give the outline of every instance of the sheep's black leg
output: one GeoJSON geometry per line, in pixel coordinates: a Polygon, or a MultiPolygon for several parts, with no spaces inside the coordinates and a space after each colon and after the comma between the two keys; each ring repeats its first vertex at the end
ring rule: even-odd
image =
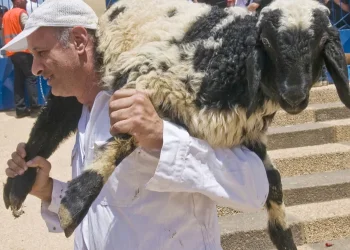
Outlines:
{"type": "Polygon", "coordinates": [[[63,199],[62,199],[60,208],[58,213],[62,229],[64,229],[66,237],[69,237],[84,218],[93,202],[99,194],[104,184],[105,184],[117,165],[135,149],[135,144],[133,138],[128,135],[121,135],[111,139],[103,148],[99,150],[100,155],[89,170],[84,171],[81,175],[74,179],[68,184],[68,188],[63,199]]]}
{"type": "MultiPolygon", "coordinates": [[[[41,111],[33,127],[28,141],[26,145],[26,151],[27,155],[25,159],[27,161],[37,156],[41,156],[47,158],[54,152],[60,143],[64,139],[74,131],[76,130],[81,111],[82,105],[73,97],[66,98],[60,97],[56,97],[51,94],[48,97],[47,105],[41,111]]],[[[8,178],[4,188],[3,197],[6,208],[10,207],[15,217],[18,217],[21,213],[20,209],[29,192],[30,192],[36,177],[36,169],[30,167],[23,175],[12,178],[8,178]]]]}
{"type": "Polygon", "coordinates": [[[278,250],[297,250],[296,246],[294,242],[292,232],[290,228],[288,227],[285,216],[285,208],[283,200],[283,195],[281,179],[280,173],[278,171],[272,164],[267,153],[265,144],[261,142],[251,144],[246,146],[253,151],[263,160],[267,175],[269,183],[269,194],[267,198],[266,204],[266,208],[268,213],[268,227],[269,235],[271,240],[278,250]]]}

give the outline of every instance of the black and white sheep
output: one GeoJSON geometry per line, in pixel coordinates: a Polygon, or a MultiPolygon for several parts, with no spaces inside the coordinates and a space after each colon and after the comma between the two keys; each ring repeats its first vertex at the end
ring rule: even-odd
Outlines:
{"type": "MultiPolygon", "coordinates": [[[[97,69],[101,70],[104,87],[110,91],[122,88],[146,89],[159,115],[185,127],[191,135],[206,140],[214,147],[232,147],[241,143],[254,151],[264,161],[270,185],[270,189],[266,204],[269,218],[268,227],[271,240],[278,249],[296,249],[290,229],[286,223],[280,174],[273,166],[266,152],[266,131],[279,107],[294,115],[307,108],[310,88],[319,77],[324,62],[334,81],[340,98],[346,106],[350,108],[350,92],[347,75],[347,66],[337,30],[332,27],[328,19],[328,9],[314,0],[277,0],[263,8],[259,16],[252,14],[241,8],[220,9],[202,4],[191,4],[184,0],[121,0],[110,8],[100,19],[100,27],[97,33],[97,48],[96,55],[97,69]]],[[[91,167],[80,176],[72,180],[62,202],[59,214],[62,227],[68,238],[84,217],[92,203],[115,168],[137,146],[129,134],[113,137],[101,150],[98,158],[91,167]]],[[[39,155],[49,157],[63,139],[76,129],[82,106],[73,98],[60,98],[51,95],[46,108],[42,111],[32,131],[26,148],[28,153],[26,159],[39,155]]],[[[24,175],[8,180],[4,190],[5,204],[15,212],[19,210],[34,181],[35,170],[30,169],[24,175]]]]}

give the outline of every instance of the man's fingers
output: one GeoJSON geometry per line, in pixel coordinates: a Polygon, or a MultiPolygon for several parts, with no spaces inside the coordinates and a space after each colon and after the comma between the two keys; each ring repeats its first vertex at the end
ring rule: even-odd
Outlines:
{"type": "Polygon", "coordinates": [[[37,167],[44,172],[48,174],[50,172],[51,168],[51,164],[45,158],[38,156],[27,162],[27,166],[30,167],[37,167]]]}
{"type": "Polygon", "coordinates": [[[110,112],[110,118],[111,126],[115,123],[121,121],[126,120],[134,116],[134,112],[132,108],[131,107],[129,108],[123,109],[115,111],[114,110],[111,114],[110,112]]]}
{"type": "Polygon", "coordinates": [[[123,109],[126,109],[132,106],[134,102],[133,98],[129,97],[128,98],[124,98],[112,101],[109,104],[109,113],[113,113],[111,112],[119,110],[123,109]]]}
{"type": "Polygon", "coordinates": [[[17,176],[18,174],[16,172],[9,168],[8,167],[5,171],[6,175],[11,178],[13,178],[17,176]]]}
{"type": "Polygon", "coordinates": [[[12,161],[19,167],[25,170],[26,170],[26,164],[24,160],[18,153],[19,152],[14,152],[13,154],[12,152],[11,158],[12,156],[12,161]]]}
{"type": "Polygon", "coordinates": [[[23,143],[19,143],[17,146],[16,152],[23,158],[25,158],[26,155],[25,146],[27,144],[23,143]]]}
{"type": "Polygon", "coordinates": [[[130,134],[131,130],[130,120],[123,120],[113,124],[110,129],[110,134],[114,136],[118,134],[130,134]]]}
{"type": "Polygon", "coordinates": [[[119,90],[114,92],[110,99],[111,101],[116,100],[123,98],[129,97],[137,93],[137,90],[133,89],[121,89],[119,90]]]}
{"type": "Polygon", "coordinates": [[[7,163],[8,167],[8,169],[10,169],[15,173],[18,175],[22,175],[25,171],[25,169],[20,167],[11,159],[11,161],[10,159],[7,163]]]}

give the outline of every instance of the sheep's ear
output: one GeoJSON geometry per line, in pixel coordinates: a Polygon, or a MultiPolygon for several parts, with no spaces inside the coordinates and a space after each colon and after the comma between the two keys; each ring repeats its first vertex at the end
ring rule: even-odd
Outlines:
{"type": "Polygon", "coordinates": [[[246,62],[246,66],[248,85],[248,89],[249,99],[250,103],[247,110],[247,117],[249,118],[252,113],[254,113],[258,106],[259,102],[258,94],[261,80],[261,76],[263,68],[264,54],[264,50],[263,52],[262,48],[256,47],[247,58],[246,62]]]}
{"type": "Polygon", "coordinates": [[[347,66],[344,52],[338,35],[332,35],[328,40],[325,45],[323,53],[325,65],[333,80],[337,90],[340,100],[344,103],[346,107],[350,108],[350,92],[348,76],[348,70],[347,66]]]}

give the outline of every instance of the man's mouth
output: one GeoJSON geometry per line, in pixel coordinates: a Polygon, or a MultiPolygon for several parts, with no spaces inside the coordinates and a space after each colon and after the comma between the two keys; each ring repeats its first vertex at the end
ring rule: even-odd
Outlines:
{"type": "Polygon", "coordinates": [[[49,82],[53,79],[53,75],[52,75],[48,77],[43,77],[45,81],[46,80],[48,83],[49,85],[49,82]]]}

